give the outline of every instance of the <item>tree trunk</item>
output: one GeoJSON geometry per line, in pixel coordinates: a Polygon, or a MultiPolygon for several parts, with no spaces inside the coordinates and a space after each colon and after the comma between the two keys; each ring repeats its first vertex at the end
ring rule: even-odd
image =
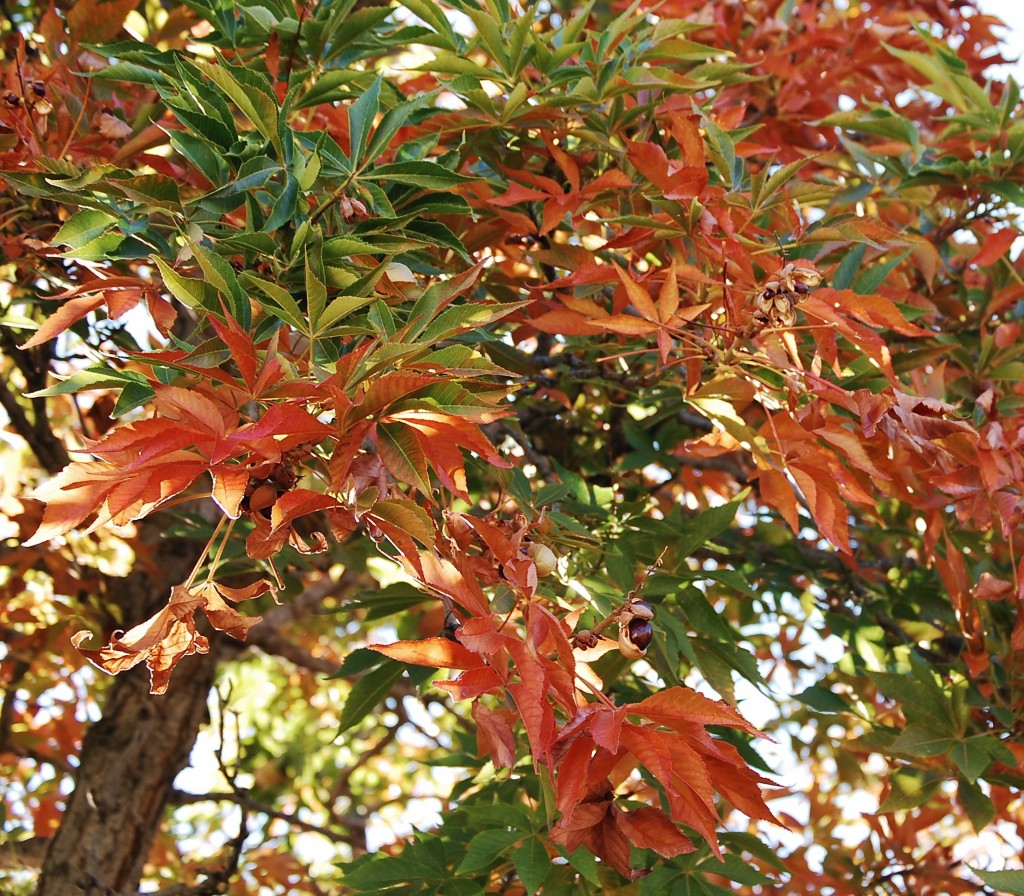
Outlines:
{"type": "MultiPolygon", "coordinates": [[[[210,653],[184,659],[165,695],[150,696],[148,672],[141,666],[118,676],[107,693],[102,719],[91,727],[84,738],[74,789],[45,857],[36,896],[113,896],[136,890],[153,839],[164,813],[174,778],[185,765],[207,711],[207,700],[222,653],[222,640],[212,638],[210,653]]],[[[158,524],[149,524],[143,536],[153,545],[150,564],[140,563],[128,577],[110,580],[106,600],[120,604],[128,627],[158,611],[167,600],[171,584],[186,580],[197,558],[200,545],[191,541],[159,538],[158,524]]]]}
{"type": "Polygon", "coordinates": [[[163,816],[174,778],[185,765],[207,711],[207,701],[218,663],[216,644],[209,654],[184,660],[164,696],[150,696],[147,671],[141,667],[119,675],[109,691],[102,719],[86,733],[75,788],[44,861],[36,896],[116,896],[136,890],[150,846],[163,816]]]}

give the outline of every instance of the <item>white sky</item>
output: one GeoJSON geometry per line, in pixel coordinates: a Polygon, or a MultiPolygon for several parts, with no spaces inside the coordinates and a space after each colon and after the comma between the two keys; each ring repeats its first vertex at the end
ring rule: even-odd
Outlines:
{"type": "Polygon", "coordinates": [[[983,12],[996,16],[1003,20],[1010,28],[1005,40],[1005,55],[1017,63],[1011,68],[1018,81],[1024,80],[1024,44],[1024,0],[981,0],[979,6],[983,12]]]}

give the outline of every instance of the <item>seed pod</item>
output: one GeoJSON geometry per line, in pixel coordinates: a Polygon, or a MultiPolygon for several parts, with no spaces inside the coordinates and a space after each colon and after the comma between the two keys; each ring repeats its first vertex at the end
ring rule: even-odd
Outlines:
{"type": "Polygon", "coordinates": [[[528,555],[533,559],[536,566],[538,577],[544,577],[550,575],[556,567],[558,558],[554,551],[545,545],[538,543],[531,543],[527,550],[528,555]]]}
{"type": "Polygon", "coordinates": [[[21,103],[21,97],[12,91],[8,90],[3,93],[3,100],[9,107],[18,107],[21,103]]]}
{"type": "Polygon", "coordinates": [[[36,97],[41,98],[46,95],[46,87],[44,82],[40,80],[34,80],[30,86],[32,91],[36,97]]]}
{"type": "Polygon", "coordinates": [[[814,288],[821,284],[823,278],[819,272],[808,268],[795,268],[792,274],[794,281],[809,288],[814,288]]]}
{"type": "Polygon", "coordinates": [[[632,599],[626,607],[626,612],[635,618],[643,620],[649,620],[653,618],[654,612],[650,604],[643,600],[639,599],[632,599]]]}

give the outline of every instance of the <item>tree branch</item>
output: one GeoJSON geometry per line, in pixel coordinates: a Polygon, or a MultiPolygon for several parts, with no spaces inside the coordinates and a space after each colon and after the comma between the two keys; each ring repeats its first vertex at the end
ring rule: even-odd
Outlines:
{"type": "MultiPolygon", "coordinates": [[[[254,799],[245,791],[218,791],[201,794],[195,794],[175,789],[171,793],[169,802],[178,805],[189,805],[202,802],[229,802],[241,807],[246,811],[258,813],[284,821],[290,825],[305,831],[321,835],[333,842],[342,843],[358,848],[362,848],[361,844],[351,834],[329,829],[303,820],[291,813],[276,809],[272,806],[254,799]]],[[[353,821],[346,817],[346,822],[353,821]]]]}
{"type": "Polygon", "coordinates": [[[33,837],[26,840],[11,840],[0,844],[0,870],[11,871],[39,870],[50,842],[50,837],[33,837]]]}
{"type": "Polygon", "coordinates": [[[50,474],[55,474],[66,466],[70,459],[63,444],[47,426],[40,426],[38,420],[34,425],[29,419],[25,411],[4,380],[0,380],[0,404],[6,412],[12,427],[26,443],[42,467],[50,474]]]}

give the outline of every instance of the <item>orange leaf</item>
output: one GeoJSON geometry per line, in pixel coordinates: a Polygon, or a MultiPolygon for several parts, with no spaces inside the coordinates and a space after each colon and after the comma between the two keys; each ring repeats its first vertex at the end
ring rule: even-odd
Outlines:
{"type": "Polygon", "coordinates": [[[800,532],[798,505],[794,488],[784,474],[773,468],[759,470],[757,479],[760,496],[767,504],[777,509],[795,534],[800,532]]]}
{"type": "Polygon", "coordinates": [[[240,515],[240,505],[245,495],[245,490],[249,480],[249,472],[244,468],[239,466],[218,467],[210,471],[213,478],[212,498],[228,517],[235,519],[240,515]]]}
{"type": "Polygon", "coordinates": [[[338,506],[339,503],[337,499],[321,493],[306,489],[294,489],[279,497],[273,507],[271,518],[272,530],[275,532],[289,525],[298,517],[318,511],[338,506]]]}
{"type": "Polygon", "coordinates": [[[24,343],[18,348],[25,349],[42,344],[58,336],[74,324],[85,317],[104,303],[103,297],[99,295],[88,295],[68,300],[56,311],[45,319],[36,332],[24,343]]]}
{"type": "Polygon", "coordinates": [[[440,637],[430,639],[401,641],[386,645],[368,645],[371,649],[400,662],[437,668],[470,669],[483,665],[482,658],[457,642],[440,637]]]}
{"type": "Polygon", "coordinates": [[[758,731],[735,710],[723,702],[713,700],[688,688],[676,686],[661,691],[638,703],[628,704],[629,714],[644,716],[669,728],[679,721],[704,725],[721,725],[739,729],[751,734],[759,735],[758,731]]]}
{"type": "Polygon", "coordinates": [[[647,291],[620,267],[616,266],[616,272],[625,289],[630,302],[636,310],[640,312],[641,316],[650,321],[659,321],[658,309],[647,291]]]}
{"type": "Polygon", "coordinates": [[[805,498],[820,533],[844,553],[851,554],[846,505],[839,495],[836,481],[828,471],[807,465],[791,463],[789,469],[805,498]]]}

